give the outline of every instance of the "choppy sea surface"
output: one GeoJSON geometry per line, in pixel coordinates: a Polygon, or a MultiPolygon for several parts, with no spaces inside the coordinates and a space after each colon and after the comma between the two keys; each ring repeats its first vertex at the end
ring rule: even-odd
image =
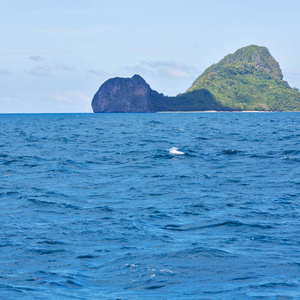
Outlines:
{"type": "Polygon", "coordinates": [[[0,115],[0,299],[249,299],[300,299],[300,113],[172,113],[168,114],[48,114],[0,115]]]}

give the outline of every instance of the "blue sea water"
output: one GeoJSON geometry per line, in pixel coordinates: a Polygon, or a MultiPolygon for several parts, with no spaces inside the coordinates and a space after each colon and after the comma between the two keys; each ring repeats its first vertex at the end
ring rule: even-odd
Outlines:
{"type": "Polygon", "coordinates": [[[171,113],[167,114],[46,114],[0,115],[0,231],[0,299],[245,299],[300,299],[300,113],[171,113]],[[171,147],[176,147],[182,154],[170,153],[171,147]]]}

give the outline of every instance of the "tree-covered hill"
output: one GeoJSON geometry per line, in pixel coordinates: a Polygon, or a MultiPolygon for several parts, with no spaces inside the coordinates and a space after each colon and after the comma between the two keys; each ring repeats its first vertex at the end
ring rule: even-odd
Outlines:
{"type": "Polygon", "coordinates": [[[276,111],[300,111],[300,94],[298,90],[290,87],[287,82],[282,80],[283,76],[279,65],[269,52],[267,48],[252,45],[238,50],[233,54],[230,54],[224,57],[220,62],[209,67],[198,77],[186,93],[203,89],[208,90],[212,95],[217,103],[225,107],[229,107],[234,110],[253,110],[276,111]]]}
{"type": "Polygon", "coordinates": [[[99,89],[93,98],[92,105],[94,112],[146,112],[169,111],[207,111],[211,110],[222,111],[300,111],[300,93],[298,89],[290,87],[287,82],[283,80],[283,75],[279,65],[272,56],[267,48],[253,45],[237,50],[234,54],[230,54],[224,57],[220,62],[209,67],[198,77],[190,88],[186,92],[175,97],[169,97],[152,90],[143,78],[136,74],[131,78],[113,78],[106,81],[99,89]]]}

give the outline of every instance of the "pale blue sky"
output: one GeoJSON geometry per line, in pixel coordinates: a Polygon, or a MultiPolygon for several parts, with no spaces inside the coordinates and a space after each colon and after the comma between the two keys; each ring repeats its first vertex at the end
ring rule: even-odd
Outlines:
{"type": "Polygon", "coordinates": [[[0,0],[0,34],[1,38],[0,57],[0,113],[39,112],[92,112],[90,105],[93,96],[103,82],[109,78],[118,76],[131,77],[135,74],[139,74],[156,90],[167,95],[175,95],[188,89],[195,79],[208,67],[239,48],[252,44],[268,47],[271,53],[281,66],[284,76],[291,86],[300,88],[300,0],[294,0],[171,0],[97,0],[0,0]]]}

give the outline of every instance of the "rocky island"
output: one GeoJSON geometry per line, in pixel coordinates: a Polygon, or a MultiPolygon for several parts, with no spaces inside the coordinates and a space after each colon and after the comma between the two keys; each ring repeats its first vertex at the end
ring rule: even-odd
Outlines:
{"type": "Polygon", "coordinates": [[[96,112],[149,112],[150,93],[151,89],[150,87],[141,76],[135,75],[131,78],[113,78],[108,80],[103,84],[95,95],[92,102],[93,111],[96,112]]]}
{"type": "Polygon", "coordinates": [[[278,63],[272,56],[267,48],[253,45],[238,49],[234,54],[230,54],[224,57],[220,62],[209,67],[198,77],[187,91],[174,97],[165,96],[152,89],[141,76],[135,75],[131,78],[112,78],[103,83],[95,95],[92,101],[92,105],[93,111],[97,113],[120,112],[147,112],[170,111],[205,111],[209,110],[220,111],[300,111],[300,93],[298,89],[290,87],[287,82],[283,80],[283,75],[278,63]]]}

